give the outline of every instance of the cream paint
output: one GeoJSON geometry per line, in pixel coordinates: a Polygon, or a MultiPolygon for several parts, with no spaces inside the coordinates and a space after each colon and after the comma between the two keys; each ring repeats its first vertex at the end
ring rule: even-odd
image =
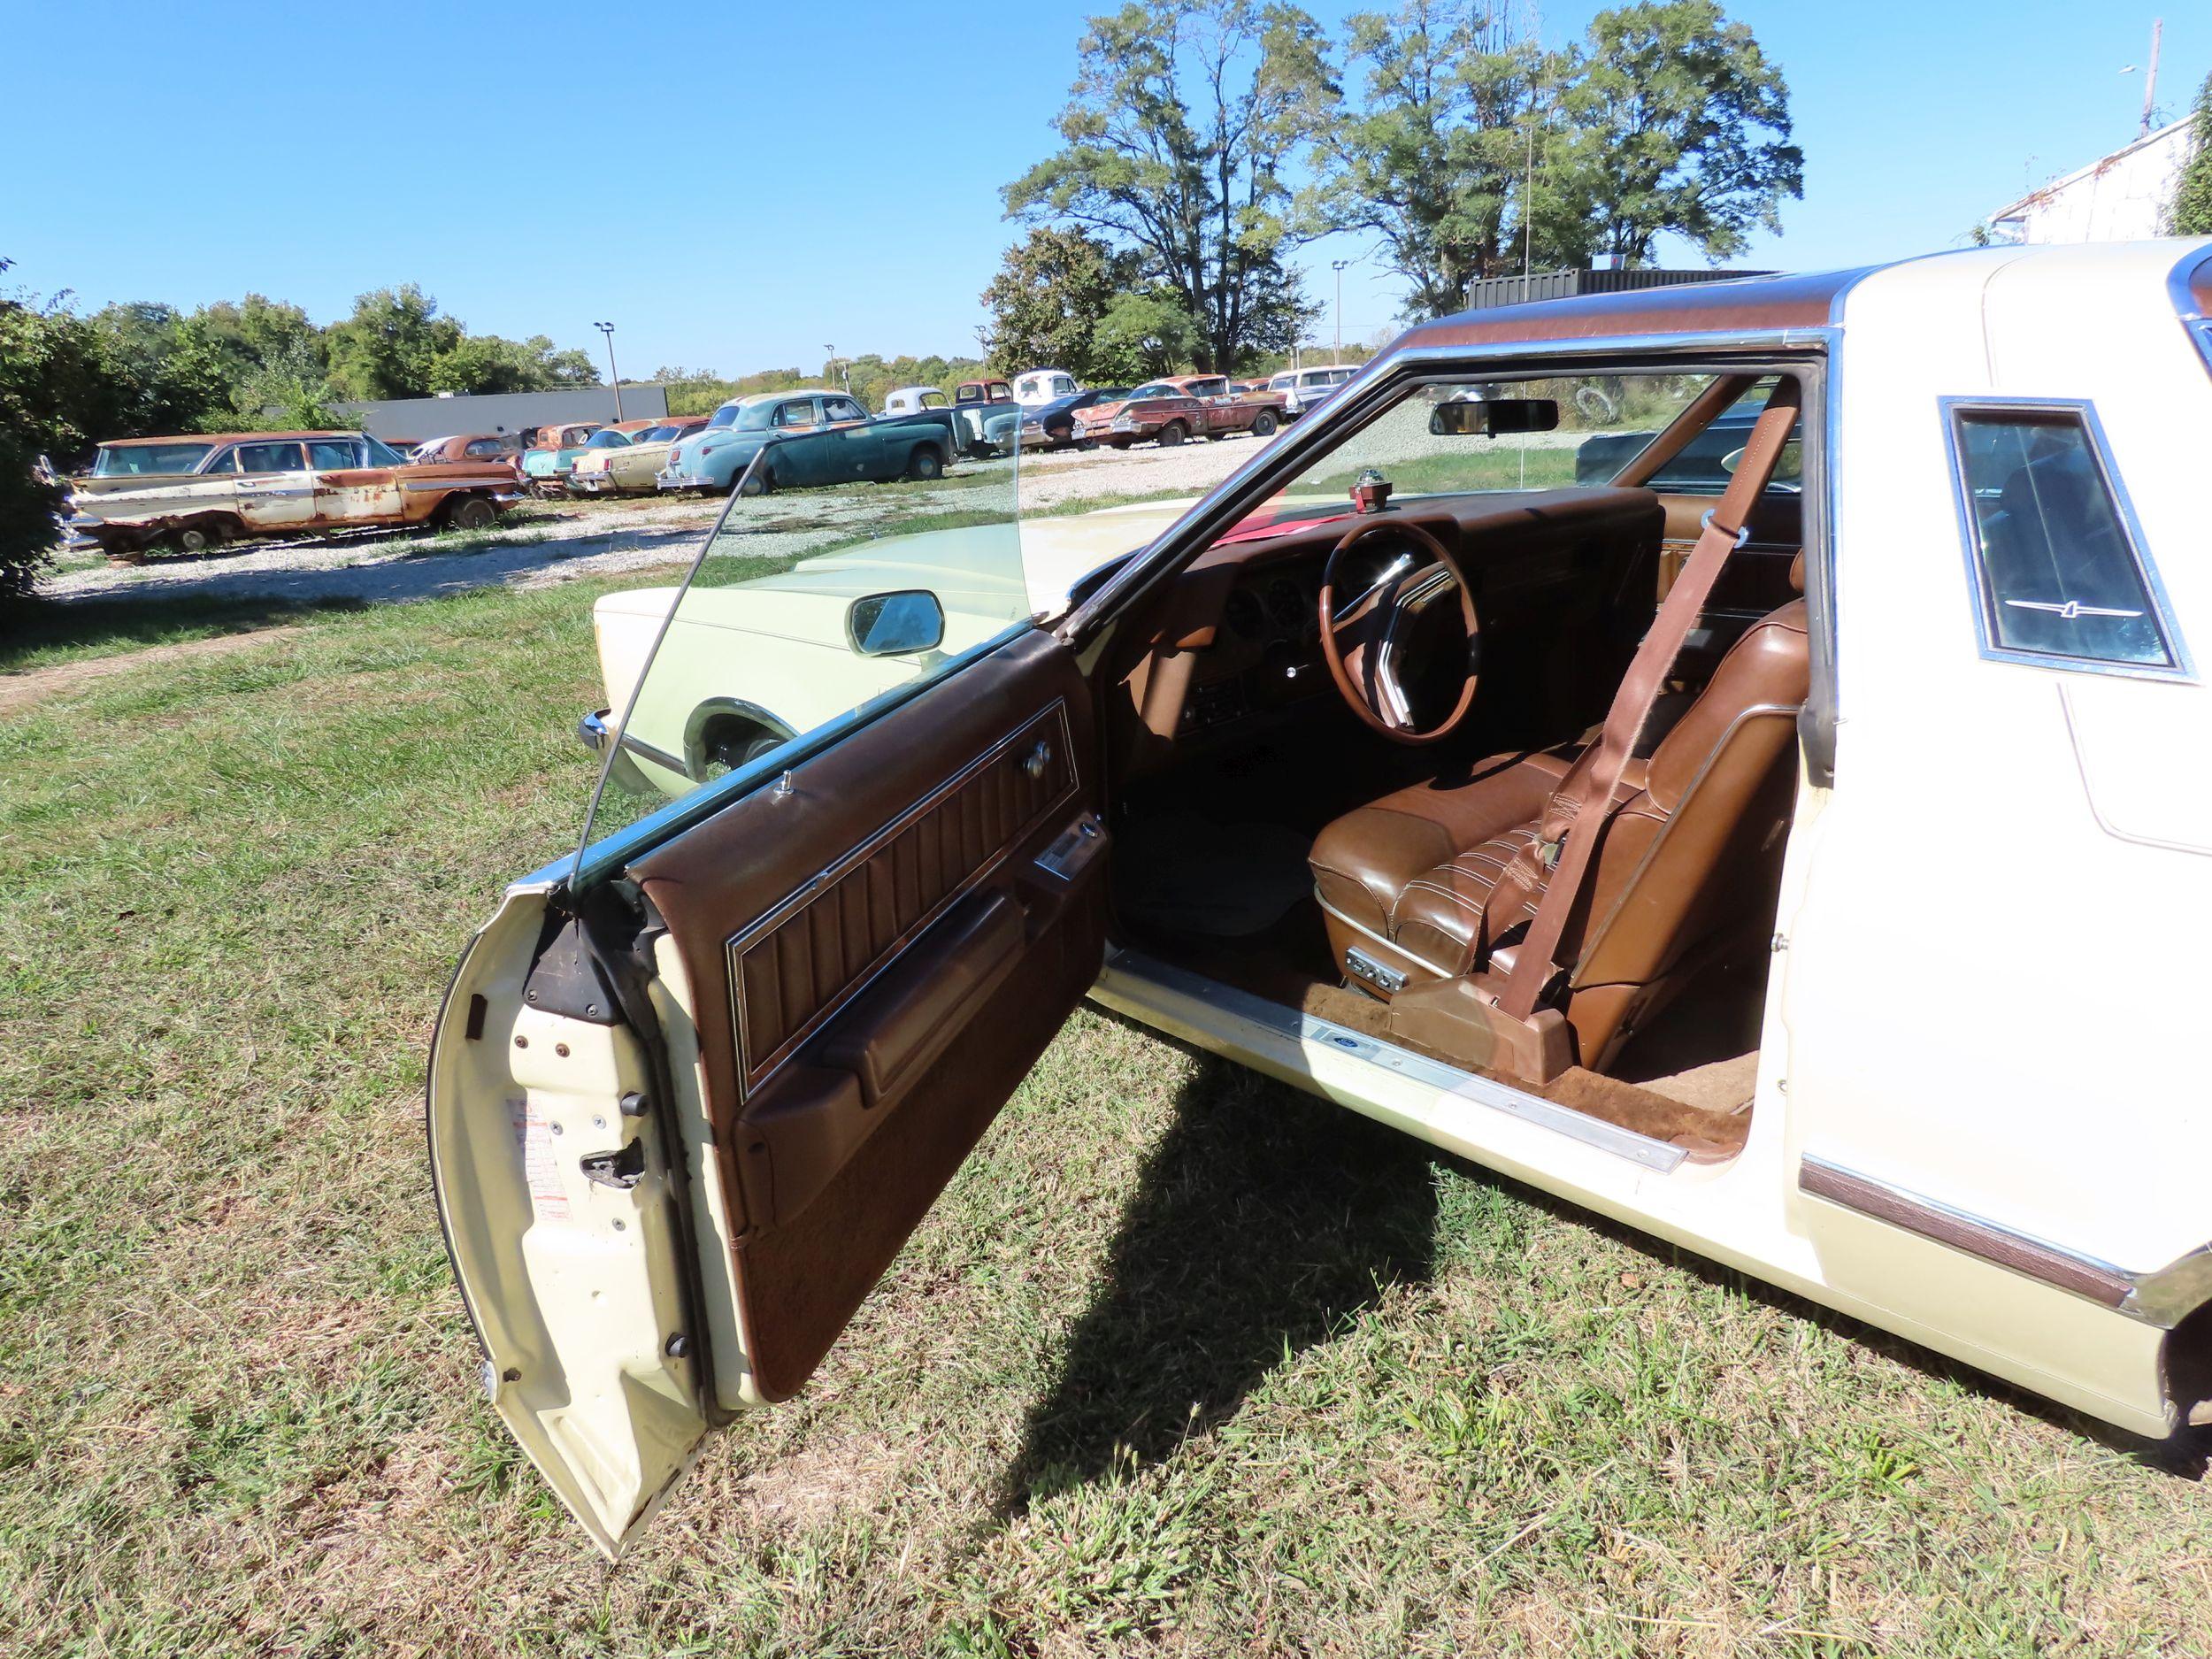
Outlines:
{"type": "MultiPolygon", "coordinates": [[[[2212,1121],[2191,1054],[2174,1041],[2199,1022],[2202,979],[2175,918],[2212,914],[2212,860],[2119,839],[2097,822],[2060,689],[2101,721],[2085,746],[2135,718],[2173,734],[2203,703],[2203,688],[1982,659],[1938,401],[1944,396],[2073,397],[2093,401],[2184,629],[2207,614],[2202,528],[2187,512],[2203,434],[2212,430],[2212,382],[2177,321],[2164,283],[2182,250],[2166,246],[1951,257],[1877,273],[1850,294],[1845,311],[1837,536],[1841,683],[1836,793],[1804,906],[1795,920],[1787,996],[1797,1042],[1791,1111],[1803,1121],[1803,1146],[1831,1162],[2131,1271],[2152,1271],[2201,1244],[2211,1231],[2197,1190],[2212,1121]]],[[[2159,754],[2139,735],[2085,749],[2091,775],[2141,822],[2187,821],[2203,755],[2159,754]]],[[[1971,1292],[1962,1284],[1956,1317],[1972,1317],[1971,1292]]]]}
{"type": "Polygon", "coordinates": [[[527,1007],[522,994],[544,912],[543,890],[517,887],[470,948],[456,973],[434,1048],[426,1102],[434,1179],[457,1278],[486,1348],[485,1383],[494,1408],[568,1509],[603,1551],[613,1556],[687,1470],[710,1423],[696,1402],[693,1364],[666,1355],[667,1338],[685,1329],[679,1219],[664,1160],[649,1152],[646,1175],[630,1190],[592,1183],[580,1169],[584,1154],[616,1150],[641,1132],[615,1104],[626,1091],[651,1092],[645,1054],[629,1027],[590,1025],[527,1007]],[[480,1038],[465,1035],[472,997],[487,1001],[480,1038]]]}

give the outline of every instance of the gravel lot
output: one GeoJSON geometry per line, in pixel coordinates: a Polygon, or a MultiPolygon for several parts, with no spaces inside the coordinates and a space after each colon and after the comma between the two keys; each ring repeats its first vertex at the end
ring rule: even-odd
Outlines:
{"type": "MultiPolygon", "coordinates": [[[[425,534],[373,532],[291,541],[251,542],[199,558],[169,556],[136,567],[86,562],[50,574],[38,589],[46,597],[94,602],[119,595],[142,600],[156,592],[226,599],[389,602],[430,597],[496,583],[532,586],[687,562],[724,505],[719,497],[534,503],[502,527],[473,534],[425,534]]],[[[1020,490],[1025,511],[1038,511],[1074,500],[1176,491],[1201,494],[1252,455],[1255,440],[1233,439],[1179,447],[1039,454],[1023,461],[1020,490]]],[[[766,557],[793,553],[845,536],[882,514],[887,497],[869,488],[784,493],[743,504],[764,523],[757,549],[766,557]]],[[[949,512],[1003,503],[1003,465],[983,464],[956,467],[946,485],[895,497],[900,503],[949,512]]]]}
{"type": "MultiPolygon", "coordinates": [[[[724,505],[720,497],[534,503],[492,531],[435,534],[371,531],[288,541],[251,542],[201,557],[164,557],[140,566],[112,566],[96,557],[65,564],[39,585],[47,598],[88,601],[159,593],[228,600],[395,602],[434,596],[495,584],[534,586],[687,562],[724,505]]],[[[1202,494],[1272,440],[1240,437],[1217,442],[1033,455],[1021,462],[1020,495],[1025,513],[1093,498],[1202,494]]],[[[943,512],[995,506],[1004,501],[1004,464],[964,464],[926,494],[909,487],[890,498],[869,486],[784,494],[746,503],[741,510],[762,525],[753,546],[764,556],[787,556],[845,536],[880,518],[888,502],[943,512]]],[[[1432,445],[1422,411],[1410,405],[1361,435],[1361,459],[1384,462],[1426,453],[1432,445]]],[[[1532,439],[1532,448],[1572,446],[1580,434],[1562,432],[1532,439]]]]}

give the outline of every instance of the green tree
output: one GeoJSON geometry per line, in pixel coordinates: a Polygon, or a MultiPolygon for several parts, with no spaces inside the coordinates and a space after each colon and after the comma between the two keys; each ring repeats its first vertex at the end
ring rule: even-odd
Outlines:
{"type": "Polygon", "coordinates": [[[129,302],[107,305],[84,321],[94,332],[118,396],[114,403],[116,427],[95,434],[99,437],[195,431],[230,409],[230,367],[220,350],[188,328],[187,319],[172,307],[155,302],[129,302]]]}
{"type": "Polygon", "coordinates": [[[457,320],[440,314],[436,302],[413,283],[372,291],[357,297],[352,315],[327,330],[331,380],[342,397],[366,400],[423,396],[436,389],[434,365],[458,345],[465,331],[457,320]]]}
{"type": "MultiPolygon", "coordinates": [[[[1005,253],[1000,271],[980,297],[992,316],[985,335],[986,360],[994,373],[1007,376],[1038,365],[1063,367],[1084,380],[1102,378],[1094,361],[1098,326],[1114,305],[1137,281],[1137,255],[1126,250],[1117,252],[1100,239],[1079,229],[1041,225],[1005,253]]],[[[1186,324],[1181,333],[1187,337],[1195,332],[1186,324]]]]}
{"type": "Polygon", "coordinates": [[[66,497],[58,474],[129,417],[132,394],[114,373],[111,334],[59,303],[18,296],[0,298],[0,602],[14,602],[27,594],[58,536],[58,517],[66,497]]]}
{"type": "Polygon", "coordinates": [[[1791,142],[1786,85],[1747,26],[1729,21],[1715,0],[1652,0],[1599,12],[1580,44],[1554,52],[1494,6],[1463,10],[1436,0],[1408,0],[1394,13],[1358,15],[1348,20],[1347,57],[1359,87],[1315,135],[1315,180],[1300,196],[1302,227],[1379,234],[1388,265],[1409,280],[1414,312],[1432,316],[1463,308],[1471,281],[1522,269],[1582,265],[1597,252],[1619,252],[1632,265],[1647,264],[1661,234],[1681,234],[1715,260],[1740,252],[1755,225],[1778,229],[1780,201],[1801,194],[1802,153],[1791,142]]]}
{"type": "Polygon", "coordinates": [[[2190,136],[2193,149],[2181,173],[2170,218],[2169,234],[2179,236],[2212,235],[2212,76],[2208,76],[2197,94],[2193,111],[2190,136]]]}
{"type": "Polygon", "coordinates": [[[1093,332],[1088,364],[1083,376],[1094,383],[1128,385],[1170,373],[1193,359],[1200,347],[1197,326],[1170,292],[1158,289],[1119,295],[1099,319],[1093,332]]]}
{"type": "Polygon", "coordinates": [[[1560,264],[1581,264],[1594,251],[1619,252],[1632,266],[1646,265],[1661,234],[1682,235],[1714,261],[1740,253],[1754,227],[1778,231],[1780,202],[1802,195],[1802,152],[1793,142],[1786,81],[1747,25],[1728,20],[1716,0],[1647,0],[1599,13],[1587,30],[1587,45],[1556,100],[1560,140],[1548,153],[1548,195],[1535,204],[1538,234],[1560,264]]]}
{"type": "Polygon", "coordinates": [[[1116,13],[1089,18],[1070,100],[1053,123],[1064,145],[1003,190],[1009,216],[1087,229],[1136,254],[1143,278],[1160,284],[1196,325],[1202,366],[1229,369],[1245,354],[1296,337],[1313,313],[1281,260],[1300,238],[1286,217],[1294,197],[1282,173],[1323,120],[1334,90],[1324,36],[1310,15],[1287,0],[1130,0],[1116,13]]]}
{"type": "Polygon", "coordinates": [[[1529,166],[1537,88],[1563,81],[1570,66],[1566,54],[1544,52],[1496,10],[1444,4],[1444,0],[1409,0],[1393,14],[1357,13],[1347,20],[1347,68],[1359,73],[1359,88],[1316,134],[1315,182],[1301,196],[1302,220],[1314,228],[1372,233],[1381,236],[1391,266],[1410,284],[1409,308],[1417,316],[1440,315],[1463,308],[1471,281],[1521,267],[1516,223],[1529,166]]]}

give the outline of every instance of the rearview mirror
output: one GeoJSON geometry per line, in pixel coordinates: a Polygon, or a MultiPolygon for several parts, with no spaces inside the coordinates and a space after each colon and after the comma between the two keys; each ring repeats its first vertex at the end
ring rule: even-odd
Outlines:
{"type": "Polygon", "coordinates": [[[943,611],[935,595],[926,590],[907,590],[864,596],[852,603],[847,616],[848,638],[853,650],[864,656],[904,655],[933,649],[942,641],[945,621],[943,611]]]}
{"type": "Polygon", "coordinates": [[[1558,426],[1559,403],[1554,399],[1509,398],[1476,401],[1458,401],[1439,403],[1432,411],[1428,428],[1432,435],[1490,436],[1553,431],[1558,426]]]}

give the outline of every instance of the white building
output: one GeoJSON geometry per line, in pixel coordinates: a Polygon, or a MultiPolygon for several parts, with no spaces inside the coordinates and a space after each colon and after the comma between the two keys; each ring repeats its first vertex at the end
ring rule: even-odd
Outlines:
{"type": "Polygon", "coordinates": [[[2148,239],[2166,235],[2168,218],[2181,174],[2193,152],[2192,119],[2186,118],[2154,132],[2085,167],[2053,180],[1994,212],[1988,221],[1993,240],[2001,243],[2060,244],[2148,239]]]}

